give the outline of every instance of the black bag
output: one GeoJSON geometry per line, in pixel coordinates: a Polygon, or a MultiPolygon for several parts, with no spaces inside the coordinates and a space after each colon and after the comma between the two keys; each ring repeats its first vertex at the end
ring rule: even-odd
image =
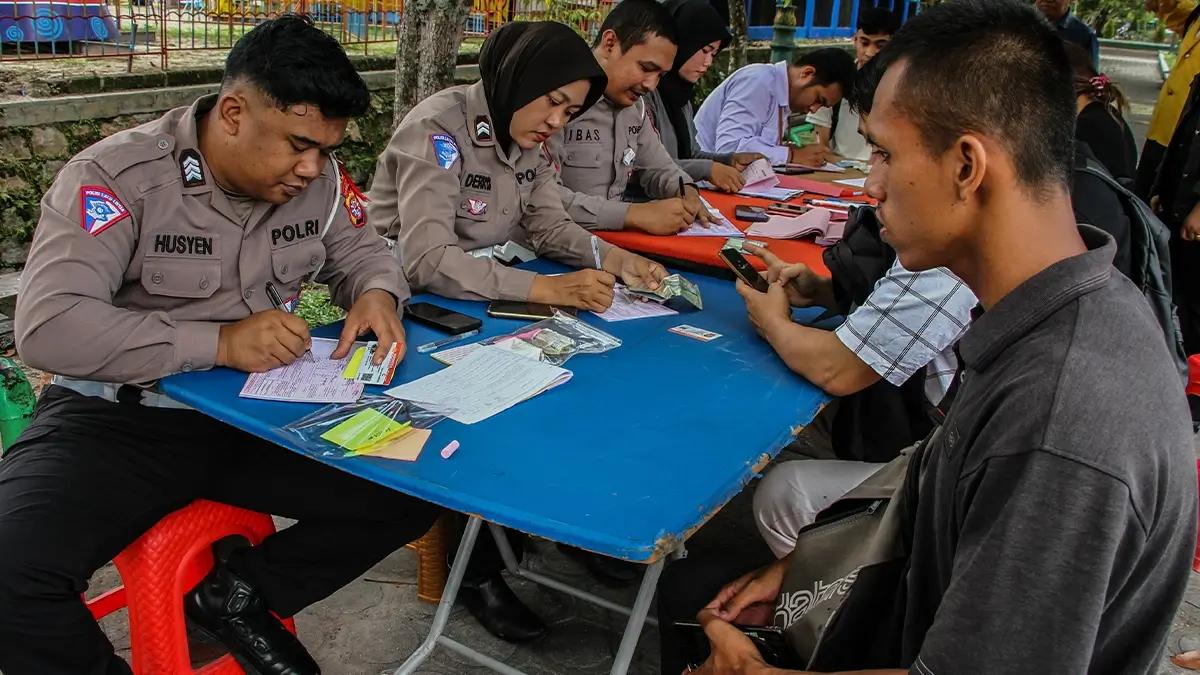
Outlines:
{"type": "MultiPolygon", "coordinates": [[[[880,463],[891,461],[901,449],[910,446],[926,436],[934,425],[924,388],[926,376],[923,368],[898,387],[882,380],[854,394],[841,398],[832,424],[832,446],[837,457],[841,459],[880,463]]],[[[895,251],[881,239],[874,207],[852,209],[842,240],[825,250],[823,258],[832,275],[834,295],[838,306],[829,309],[839,314],[847,315],[866,301],[878,281],[883,278],[896,259],[895,251]]]]}

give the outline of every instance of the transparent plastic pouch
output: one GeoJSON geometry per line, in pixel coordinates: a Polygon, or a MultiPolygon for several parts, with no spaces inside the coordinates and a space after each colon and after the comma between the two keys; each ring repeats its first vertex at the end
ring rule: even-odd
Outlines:
{"type": "Polygon", "coordinates": [[[554,316],[523,327],[508,334],[487,339],[480,343],[499,346],[536,357],[536,351],[541,353],[540,360],[560,366],[576,354],[591,354],[602,353],[620,346],[622,342],[614,336],[566,313],[555,311],[554,316]]]}
{"type": "Polygon", "coordinates": [[[407,433],[413,429],[428,429],[457,411],[380,395],[368,395],[353,403],[331,404],[284,426],[283,430],[298,438],[300,446],[309,454],[320,457],[346,458],[370,453],[370,449],[379,444],[407,433]]]}

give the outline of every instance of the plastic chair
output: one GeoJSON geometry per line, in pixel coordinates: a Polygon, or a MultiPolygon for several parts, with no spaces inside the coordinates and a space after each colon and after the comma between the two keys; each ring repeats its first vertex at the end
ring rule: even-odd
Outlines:
{"type": "MultiPolygon", "coordinates": [[[[213,567],[211,544],[230,535],[240,535],[255,544],[276,531],[269,515],[205,500],[198,500],[166,516],[117,556],[114,561],[124,585],[86,602],[97,620],[122,607],[128,607],[133,672],[138,675],[180,675],[191,673],[206,675],[239,675],[245,673],[232,656],[226,655],[195,670],[191,664],[182,605],[183,595],[202,579],[213,567]]],[[[288,619],[283,622],[294,633],[294,623],[288,619]]]]}

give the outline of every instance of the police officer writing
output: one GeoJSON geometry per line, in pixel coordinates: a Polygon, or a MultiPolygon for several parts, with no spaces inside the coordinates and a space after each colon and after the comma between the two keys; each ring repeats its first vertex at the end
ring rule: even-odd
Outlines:
{"type": "Polygon", "coordinates": [[[605,230],[633,229],[660,235],[673,235],[698,221],[707,224],[712,220],[688,174],[675,163],[652,126],[643,97],[656,89],[663,74],[671,69],[676,53],[675,22],[668,10],[655,0],[625,0],[615,5],[602,24],[592,51],[609,79],[602,100],[568,124],[563,135],[545,143],[552,162],[559,171],[563,203],[571,217],[586,228],[605,230]],[[634,174],[645,194],[656,201],[633,204],[621,200],[634,174]]]}
{"type": "Polygon", "coordinates": [[[553,173],[540,152],[541,144],[597,100],[606,80],[584,42],[566,26],[551,22],[506,24],[490,36],[480,54],[481,82],[443,90],[417,105],[402,121],[379,160],[367,203],[371,219],[381,234],[397,240],[396,252],[413,287],[453,298],[520,300],[601,311],[611,306],[615,276],[630,284],[656,285],[666,273],[661,265],[600,241],[573,222],[563,209],[553,173]],[[586,269],[558,276],[547,276],[505,266],[489,257],[475,257],[469,251],[511,241],[529,245],[538,254],[586,269]]]}
{"type": "Polygon", "coordinates": [[[209,574],[183,597],[186,615],[260,673],[298,675],[319,672],[318,666],[280,620],[327,596],[430,527],[438,508],[297,455],[218,422],[158,393],[150,383],[169,374],[221,365],[258,372],[296,360],[311,344],[305,322],[287,312],[305,279],[329,282],[334,299],[350,308],[339,351],[345,354],[353,337],[370,330],[383,342],[403,341],[399,307],[410,297],[407,285],[385,243],[367,225],[356,190],[329,155],[342,140],[348,119],[367,111],[370,93],[336,41],[299,16],[264,21],[241,38],[229,53],[220,92],[131,130],[120,132],[83,151],[65,165],[44,197],[16,311],[17,349],[28,364],[56,375],[40,399],[33,422],[0,462],[0,670],[9,675],[130,673],[79,598],[91,575],[165,515],[200,497],[295,519],[299,522],[252,547],[230,544],[209,574]],[[271,307],[268,286],[287,299],[282,310],[271,307]]]}

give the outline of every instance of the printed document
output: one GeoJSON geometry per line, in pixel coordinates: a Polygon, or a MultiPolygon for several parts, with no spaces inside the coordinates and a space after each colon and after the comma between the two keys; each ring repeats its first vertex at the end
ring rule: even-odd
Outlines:
{"type": "MultiPolygon", "coordinates": [[[[337,360],[330,358],[337,345],[337,339],[313,338],[311,349],[291,364],[263,373],[251,373],[238,396],[255,399],[312,403],[342,403],[358,401],[363,391],[363,383],[344,379],[342,374],[350,360],[350,356],[337,360]]],[[[350,351],[351,354],[365,343],[357,343],[350,351]]]]}

